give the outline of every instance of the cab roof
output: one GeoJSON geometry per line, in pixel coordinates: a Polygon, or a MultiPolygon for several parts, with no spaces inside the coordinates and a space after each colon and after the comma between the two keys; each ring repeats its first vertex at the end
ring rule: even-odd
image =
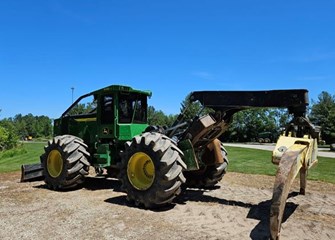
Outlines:
{"type": "Polygon", "coordinates": [[[146,95],[150,97],[152,96],[152,92],[148,90],[137,90],[132,88],[128,86],[120,85],[111,85],[106,87],[105,87],[95,91],[91,92],[90,95],[105,94],[103,93],[112,92],[122,92],[137,93],[146,95]]]}

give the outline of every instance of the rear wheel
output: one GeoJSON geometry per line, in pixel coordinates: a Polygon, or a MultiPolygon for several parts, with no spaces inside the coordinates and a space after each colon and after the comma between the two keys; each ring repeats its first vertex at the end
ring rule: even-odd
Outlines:
{"type": "Polygon", "coordinates": [[[81,139],[74,136],[68,135],[63,135],[61,136],[57,136],[48,142],[48,144],[45,148],[45,152],[40,158],[43,169],[43,173],[45,178],[45,182],[49,188],[57,190],[58,189],[65,189],[77,187],[78,185],[83,183],[86,175],[88,175],[89,167],[90,165],[88,161],[90,155],[87,151],[87,146],[81,139]]]}
{"type": "Polygon", "coordinates": [[[209,188],[213,187],[220,181],[221,181],[226,172],[227,168],[229,162],[227,156],[227,152],[221,143],[221,152],[223,159],[223,163],[216,164],[202,167],[201,169],[194,171],[190,171],[184,172],[184,174],[186,178],[186,186],[188,187],[205,188],[209,188]]]}
{"type": "Polygon", "coordinates": [[[159,207],[163,205],[171,203],[176,196],[181,192],[181,185],[186,182],[182,172],[186,167],[185,163],[181,160],[182,153],[171,139],[162,134],[155,132],[146,132],[139,136],[134,137],[132,141],[126,143],[125,151],[122,155],[122,160],[120,164],[120,173],[119,178],[122,183],[122,188],[127,194],[127,199],[133,202],[137,205],[143,205],[147,208],[152,208],[159,207]]]}

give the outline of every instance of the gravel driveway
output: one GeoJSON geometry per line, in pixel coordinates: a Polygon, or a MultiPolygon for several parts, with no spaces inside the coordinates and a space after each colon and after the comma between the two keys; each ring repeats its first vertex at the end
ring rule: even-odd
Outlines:
{"type": "MultiPolygon", "coordinates": [[[[233,173],[227,173],[223,180],[219,183],[219,188],[210,190],[198,189],[186,189],[171,207],[154,211],[137,208],[127,203],[125,194],[119,191],[119,182],[113,179],[88,178],[84,188],[73,191],[58,192],[46,189],[43,181],[27,183],[19,183],[20,172],[6,174],[0,174],[0,240],[25,239],[60,239],[121,239],[142,240],[153,239],[170,240],[178,239],[182,240],[197,239],[268,239],[269,217],[270,202],[274,177],[233,173]]],[[[282,239],[334,239],[335,233],[335,185],[319,182],[309,181],[307,194],[303,196],[295,194],[299,187],[299,183],[294,184],[291,195],[286,206],[284,222],[282,226],[282,239]]]]}

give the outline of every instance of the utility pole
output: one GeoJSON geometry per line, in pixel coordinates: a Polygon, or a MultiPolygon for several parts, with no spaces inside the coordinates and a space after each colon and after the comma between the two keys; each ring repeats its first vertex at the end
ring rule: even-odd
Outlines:
{"type": "Polygon", "coordinates": [[[72,93],[72,104],[73,102],[73,97],[74,91],[74,87],[71,87],[72,93]]]}

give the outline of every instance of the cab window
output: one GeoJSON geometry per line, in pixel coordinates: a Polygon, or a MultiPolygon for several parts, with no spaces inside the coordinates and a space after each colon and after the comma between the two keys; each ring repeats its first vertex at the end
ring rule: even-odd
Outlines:
{"type": "Polygon", "coordinates": [[[146,118],[147,98],[145,95],[135,94],[120,94],[119,99],[119,107],[118,105],[119,113],[119,122],[122,123],[146,123],[146,118]]]}
{"type": "Polygon", "coordinates": [[[102,97],[102,102],[101,107],[102,105],[101,114],[101,123],[104,124],[109,124],[113,123],[114,117],[114,116],[113,97],[110,95],[106,95],[102,97]]]}

